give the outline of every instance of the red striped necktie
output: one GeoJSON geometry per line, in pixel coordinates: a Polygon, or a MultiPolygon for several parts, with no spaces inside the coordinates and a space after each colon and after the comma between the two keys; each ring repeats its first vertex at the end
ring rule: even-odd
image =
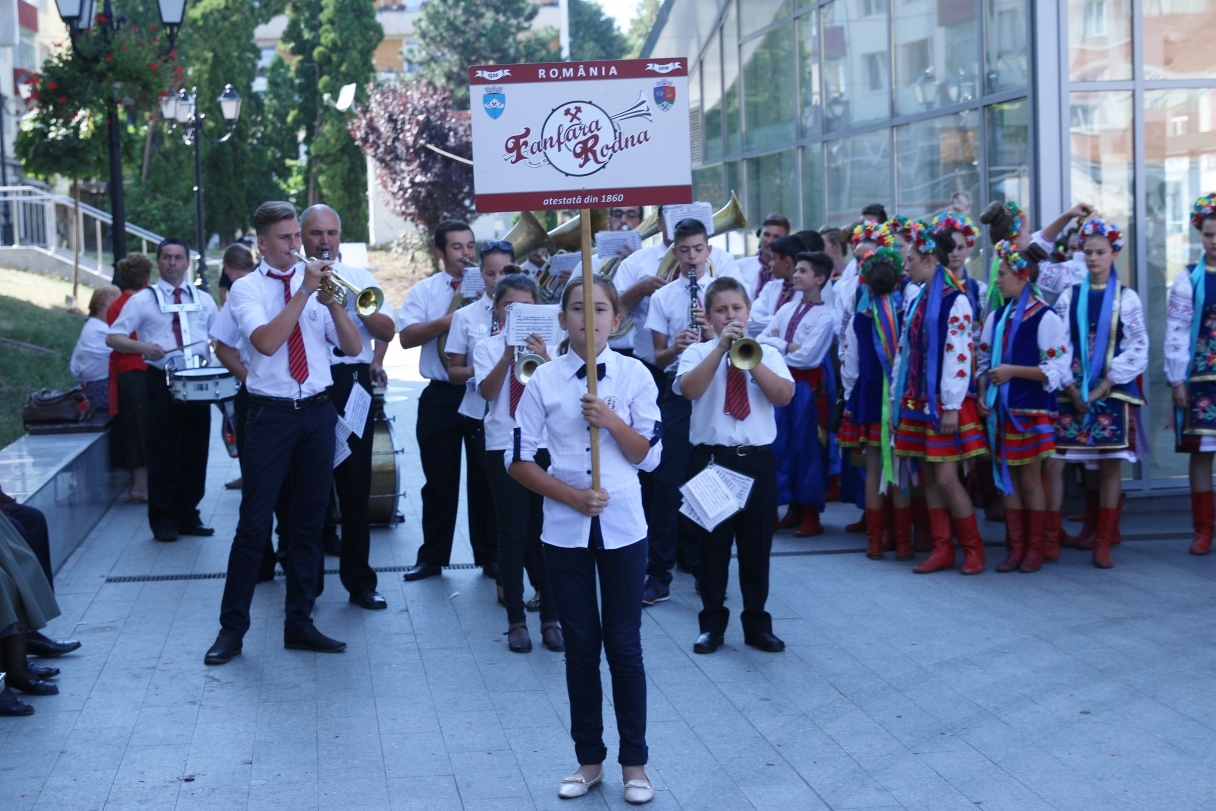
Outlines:
{"type": "MultiPolygon", "coordinates": [[[[307,357],[300,327],[297,320],[288,339],[289,359],[289,366],[291,377],[299,383],[305,382],[309,376],[307,357]]],[[[290,302],[292,296],[291,287],[291,281],[294,275],[294,269],[291,273],[280,275],[269,271],[267,275],[282,282],[284,286],[284,303],[290,302]]]]}
{"type": "MultiPolygon", "coordinates": [[[[176,347],[183,347],[183,341],[180,318],[180,311],[174,313],[172,326],[176,342],[176,347]]],[[[174,297],[174,305],[181,305],[182,290],[180,287],[174,289],[173,293],[174,297]]]]}
{"type": "MultiPolygon", "coordinates": [[[[515,363],[513,360],[508,371],[509,383],[509,410],[511,418],[515,417],[517,407],[524,392],[525,387],[517,378],[515,374],[515,363]]],[[[508,347],[508,351],[512,348],[508,347]]]]}
{"type": "Polygon", "coordinates": [[[739,420],[745,420],[750,414],[750,404],[747,391],[746,377],[743,371],[728,363],[724,413],[733,416],[739,420]]]}

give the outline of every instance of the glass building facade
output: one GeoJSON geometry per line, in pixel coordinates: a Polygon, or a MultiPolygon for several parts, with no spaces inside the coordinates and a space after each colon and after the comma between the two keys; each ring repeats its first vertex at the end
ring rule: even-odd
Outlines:
{"type": "MultiPolygon", "coordinates": [[[[1173,453],[1161,352],[1167,291],[1176,274],[1200,256],[1198,237],[1188,224],[1192,200],[1216,186],[1216,0],[666,0],[642,56],[689,58],[694,195],[717,206],[735,190],[751,223],[779,211],[801,228],[851,224],[867,203],[878,202],[905,216],[927,217],[952,207],[974,217],[992,200],[1017,199],[1035,225],[1049,221],[1076,201],[1092,202],[1103,215],[1126,227],[1129,242],[1118,263],[1121,279],[1140,293],[1148,313],[1153,356],[1146,380],[1151,461],[1126,469],[1128,492],[1185,490],[1186,458],[1173,453]]],[[[987,245],[973,257],[973,272],[980,273],[987,245]]]]}

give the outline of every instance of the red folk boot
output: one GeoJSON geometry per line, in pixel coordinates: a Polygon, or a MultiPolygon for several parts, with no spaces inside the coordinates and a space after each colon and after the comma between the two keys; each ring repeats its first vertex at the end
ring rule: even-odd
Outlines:
{"type": "Polygon", "coordinates": [[[1026,533],[1026,551],[1018,571],[1024,573],[1033,573],[1039,571],[1044,560],[1047,533],[1046,529],[1048,512],[1044,511],[1025,511],[1024,515],[1028,517],[1026,533]]]}
{"type": "Polygon", "coordinates": [[[1045,511],[1044,516],[1044,544],[1043,557],[1045,562],[1059,562],[1061,555],[1061,546],[1060,542],[1062,517],[1060,511],[1045,511]]]}
{"type": "Polygon", "coordinates": [[[802,509],[799,504],[791,503],[788,507],[785,517],[779,520],[776,525],[776,530],[781,530],[792,529],[798,527],[802,519],[802,509]]]}
{"type": "Polygon", "coordinates": [[[1002,573],[1008,573],[1017,570],[1022,563],[1026,550],[1026,542],[1024,518],[1027,513],[1022,510],[1007,510],[1005,514],[1006,524],[1006,541],[1008,552],[1006,559],[995,567],[996,571],[1002,573]]]}
{"type": "Polygon", "coordinates": [[[864,509],[862,513],[857,521],[845,525],[844,530],[848,533],[862,533],[867,531],[867,521],[864,509]]]}
{"type": "Polygon", "coordinates": [[[943,508],[928,510],[928,519],[932,533],[932,552],[926,560],[913,569],[914,573],[925,574],[953,568],[955,564],[955,551],[951,531],[951,520],[949,511],[943,508]]]}
{"type": "Polygon", "coordinates": [[[893,499],[889,494],[883,496],[883,505],[884,523],[882,537],[883,547],[884,551],[892,551],[896,549],[894,526],[895,522],[894,503],[893,499]]]}
{"type": "Polygon", "coordinates": [[[1216,505],[1212,491],[1191,493],[1191,500],[1194,535],[1193,541],[1188,552],[1193,555],[1207,555],[1210,551],[1216,526],[1216,505]]]}
{"type": "Polygon", "coordinates": [[[882,560],[884,556],[883,540],[884,510],[880,509],[866,509],[865,514],[867,529],[867,557],[872,560],[882,560]]]}
{"type": "Polygon", "coordinates": [[[1093,565],[1098,568],[1109,569],[1115,565],[1110,553],[1111,546],[1118,526],[1121,511],[1117,508],[1099,508],[1097,531],[1095,535],[1092,556],[1093,565]]]}
{"type": "Polygon", "coordinates": [[[980,573],[984,570],[985,561],[982,538],[979,531],[976,517],[974,513],[964,519],[954,519],[953,524],[954,531],[964,552],[961,573],[965,575],[975,575],[980,573]]]}
{"type": "Polygon", "coordinates": [[[913,555],[912,542],[912,510],[905,508],[901,509],[897,508],[894,511],[894,532],[896,543],[896,560],[905,561],[912,559],[913,555]]]}
{"type": "Polygon", "coordinates": [[[794,533],[794,537],[801,538],[816,536],[824,533],[824,529],[820,521],[820,517],[818,511],[808,505],[800,505],[801,515],[801,521],[794,533]]]}
{"type": "Polygon", "coordinates": [[[1098,512],[1098,490],[1085,490],[1085,505],[1083,515],[1083,525],[1076,535],[1071,535],[1065,531],[1061,531],[1061,544],[1066,547],[1087,550],[1093,548],[1093,538],[1096,532],[1098,512]]]}
{"type": "Polygon", "coordinates": [[[930,551],[933,547],[933,535],[930,524],[927,502],[923,496],[912,496],[911,501],[911,510],[913,518],[913,547],[916,552],[923,552],[930,551]]]}

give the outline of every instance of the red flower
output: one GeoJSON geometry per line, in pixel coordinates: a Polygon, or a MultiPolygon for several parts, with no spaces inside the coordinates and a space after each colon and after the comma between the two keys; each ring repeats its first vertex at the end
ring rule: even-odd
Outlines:
{"type": "Polygon", "coordinates": [[[1203,397],[1197,400],[1196,405],[1199,409],[1204,409],[1208,408],[1211,404],[1211,398],[1203,397]]]}
{"type": "Polygon", "coordinates": [[[124,43],[121,47],[122,52],[123,51],[127,51],[129,48],[129,46],[125,44],[124,43]]]}
{"type": "Polygon", "coordinates": [[[155,71],[159,70],[157,64],[153,63],[150,66],[150,70],[155,71]]]}
{"type": "Polygon", "coordinates": [[[947,342],[945,346],[945,350],[949,352],[954,350],[954,347],[952,343],[947,342]]]}
{"type": "Polygon", "coordinates": [[[57,83],[53,81],[48,81],[46,86],[48,90],[52,90],[52,91],[57,89],[57,83]]]}
{"type": "Polygon", "coordinates": [[[1060,422],[1062,426],[1070,426],[1073,422],[1073,417],[1066,415],[1060,416],[1060,422]]]}
{"type": "Polygon", "coordinates": [[[176,52],[175,50],[171,50],[168,55],[170,59],[176,59],[177,57],[176,52]]]}
{"type": "Polygon", "coordinates": [[[114,60],[113,59],[112,55],[108,54],[105,57],[105,61],[107,62],[111,62],[114,60]]]}
{"type": "Polygon", "coordinates": [[[59,96],[56,101],[60,104],[65,104],[67,100],[65,96],[59,96]]]}
{"type": "Polygon", "coordinates": [[[132,23],[130,26],[130,30],[133,31],[138,31],[140,27],[136,24],[132,23]]]}
{"type": "Polygon", "coordinates": [[[1046,351],[1046,355],[1049,359],[1056,357],[1056,350],[1053,348],[1048,348],[1046,351]]]}
{"type": "Polygon", "coordinates": [[[156,24],[152,24],[151,26],[150,24],[150,30],[154,32],[158,30],[158,26],[156,24]]]}
{"type": "Polygon", "coordinates": [[[961,369],[956,372],[956,377],[961,378],[965,378],[967,375],[965,371],[961,369]]]}
{"type": "Polygon", "coordinates": [[[1098,417],[1099,423],[1104,426],[1109,426],[1112,424],[1112,420],[1108,415],[1103,415],[1098,417]]]}
{"type": "Polygon", "coordinates": [[[967,360],[967,356],[963,353],[959,353],[957,356],[957,360],[961,363],[966,361],[967,360]]]}
{"type": "Polygon", "coordinates": [[[949,321],[951,324],[956,323],[960,320],[958,316],[950,316],[949,321]]]}

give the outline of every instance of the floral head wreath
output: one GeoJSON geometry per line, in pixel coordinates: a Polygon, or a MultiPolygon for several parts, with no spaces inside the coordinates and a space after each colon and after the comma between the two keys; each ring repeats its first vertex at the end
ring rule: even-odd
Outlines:
{"type": "Polygon", "coordinates": [[[934,253],[937,248],[937,244],[932,235],[930,227],[925,223],[921,221],[916,221],[909,224],[908,229],[908,236],[914,249],[921,255],[928,255],[934,253]]]}
{"type": "Polygon", "coordinates": [[[1202,230],[1204,220],[1210,217],[1216,216],[1216,193],[1212,193],[1199,198],[1194,204],[1192,208],[1192,212],[1191,223],[1196,230],[1202,230]]]}
{"type": "Polygon", "coordinates": [[[853,231],[851,239],[854,250],[861,241],[874,241],[881,247],[891,247],[893,243],[893,238],[889,231],[885,230],[885,226],[874,221],[866,221],[856,227],[853,231]]]}
{"type": "MultiPolygon", "coordinates": [[[[939,215],[934,219],[932,224],[934,232],[956,232],[962,234],[969,249],[974,248],[978,234],[978,232],[971,219],[965,216],[951,212],[939,215]]],[[[1020,219],[1015,221],[1020,231],[1020,219]]]]}
{"type": "Polygon", "coordinates": [[[902,276],[904,272],[904,260],[902,255],[895,249],[891,247],[881,247],[876,250],[868,253],[861,259],[859,267],[859,279],[861,283],[865,283],[869,273],[877,264],[889,263],[896,269],[897,275],[902,276]]]}
{"type": "Polygon", "coordinates": [[[1120,252],[1124,246],[1124,241],[1122,233],[1117,226],[1099,218],[1095,218],[1085,222],[1078,231],[1076,243],[1077,248],[1081,249],[1088,238],[1095,236],[1105,237],[1110,243],[1113,251],[1116,254],[1120,252]]]}
{"type": "Polygon", "coordinates": [[[1005,205],[1011,216],[1012,220],[1010,228],[1010,233],[1015,236],[1021,232],[1023,223],[1022,215],[1023,213],[1019,204],[1013,200],[1008,200],[1005,205]]]}
{"type": "Polygon", "coordinates": [[[908,229],[911,222],[910,218],[896,214],[891,216],[889,220],[883,224],[883,228],[893,237],[898,236],[902,236],[908,239],[908,229]]]}
{"type": "Polygon", "coordinates": [[[1007,240],[1002,240],[995,245],[995,252],[999,259],[1006,263],[1018,278],[1029,279],[1029,261],[1018,252],[1016,244],[1007,240]]]}

